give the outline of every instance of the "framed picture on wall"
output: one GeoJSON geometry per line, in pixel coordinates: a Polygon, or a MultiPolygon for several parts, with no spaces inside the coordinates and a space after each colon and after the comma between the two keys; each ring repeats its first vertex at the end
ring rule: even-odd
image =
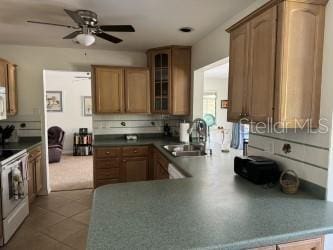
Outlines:
{"type": "Polygon", "coordinates": [[[46,96],[47,112],[63,112],[63,106],[62,91],[46,91],[46,96]]]}
{"type": "Polygon", "coordinates": [[[221,100],[221,109],[227,109],[229,105],[229,101],[227,100],[221,100]]]}
{"type": "Polygon", "coordinates": [[[84,96],[83,99],[83,115],[86,116],[92,116],[92,97],[90,96],[84,96]]]}

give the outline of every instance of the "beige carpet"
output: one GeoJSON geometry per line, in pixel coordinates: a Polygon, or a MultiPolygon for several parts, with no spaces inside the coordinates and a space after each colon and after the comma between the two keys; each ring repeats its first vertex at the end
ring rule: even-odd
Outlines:
{"type": "Polygon", "coordinates": [[[53,191],[71,190],[93,188],[93,156],[81,156],[63,155],[60,163],[55,163],[49,164],[49,169],[51,189],[53,191]]]}

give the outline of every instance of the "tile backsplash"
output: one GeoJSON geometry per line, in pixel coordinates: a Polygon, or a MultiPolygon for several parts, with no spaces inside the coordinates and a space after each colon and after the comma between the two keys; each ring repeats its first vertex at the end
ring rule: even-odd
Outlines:
{"type": "Polygon", "coordinates": [[[14,125],[15,129],[12,134],[10,141],[17,141],[19,137],[40,137],[42,133],[41,122],[40,117],[35,116],[31,115],[32,116],[24,115],[19,115],[12,117],[8,117],[8,119],[0,121],[0,126],[5,127],[8,125],[14,125]]]}
{"type": "Polygon", "coordinates": [[[94,134],[130,134],[153,133],[162,133],[164,124],[168,124],[171,128],[172,133],[177,136],[179,129],[179,123],[184,120],[182,117],[179,117],[167,115],[125,115],[93,115],[93,126],[94,134]]]}
{"type": "Polygon", "coordinates": [[[282,137],[280,138],[275,135],[266,135],[251,133],[249,143],[249,155],[261,155],[276,160],[279,165],[282,169],[293,169],[302,179],[318,185],[325,188],[327,184],[327,178],[329,155],[329,148],[323,146],[319,146],[313,143],[311,144],[282,137]],[[290,147],[290,152],[286,152],[282,149],[287,143],[290,147]]]}

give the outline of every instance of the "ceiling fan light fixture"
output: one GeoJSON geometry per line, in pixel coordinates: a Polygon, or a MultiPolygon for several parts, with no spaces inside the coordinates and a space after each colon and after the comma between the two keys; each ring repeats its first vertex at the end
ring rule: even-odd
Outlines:
{"type": "Polygon", "coordinates": [[[76,40],[82,45],[86,46],[87,47],[92,45],[95,41],[95,37],[93,35],[89,34],[80,34],[76,36],[76,40]]]}

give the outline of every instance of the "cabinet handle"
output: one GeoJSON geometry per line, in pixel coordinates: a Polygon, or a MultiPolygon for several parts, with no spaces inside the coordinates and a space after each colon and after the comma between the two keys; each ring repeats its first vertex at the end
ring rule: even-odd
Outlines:
{"type": "Polygon", "coordinates": [[[137,153],[139,151],[135,150],[134,149],[134,153],[137,153]]]}
{"type": "Polygon", "coordinates": [[[109,155],[111,153],[108,151],[104,153],[107,155],[109,155]]]}

